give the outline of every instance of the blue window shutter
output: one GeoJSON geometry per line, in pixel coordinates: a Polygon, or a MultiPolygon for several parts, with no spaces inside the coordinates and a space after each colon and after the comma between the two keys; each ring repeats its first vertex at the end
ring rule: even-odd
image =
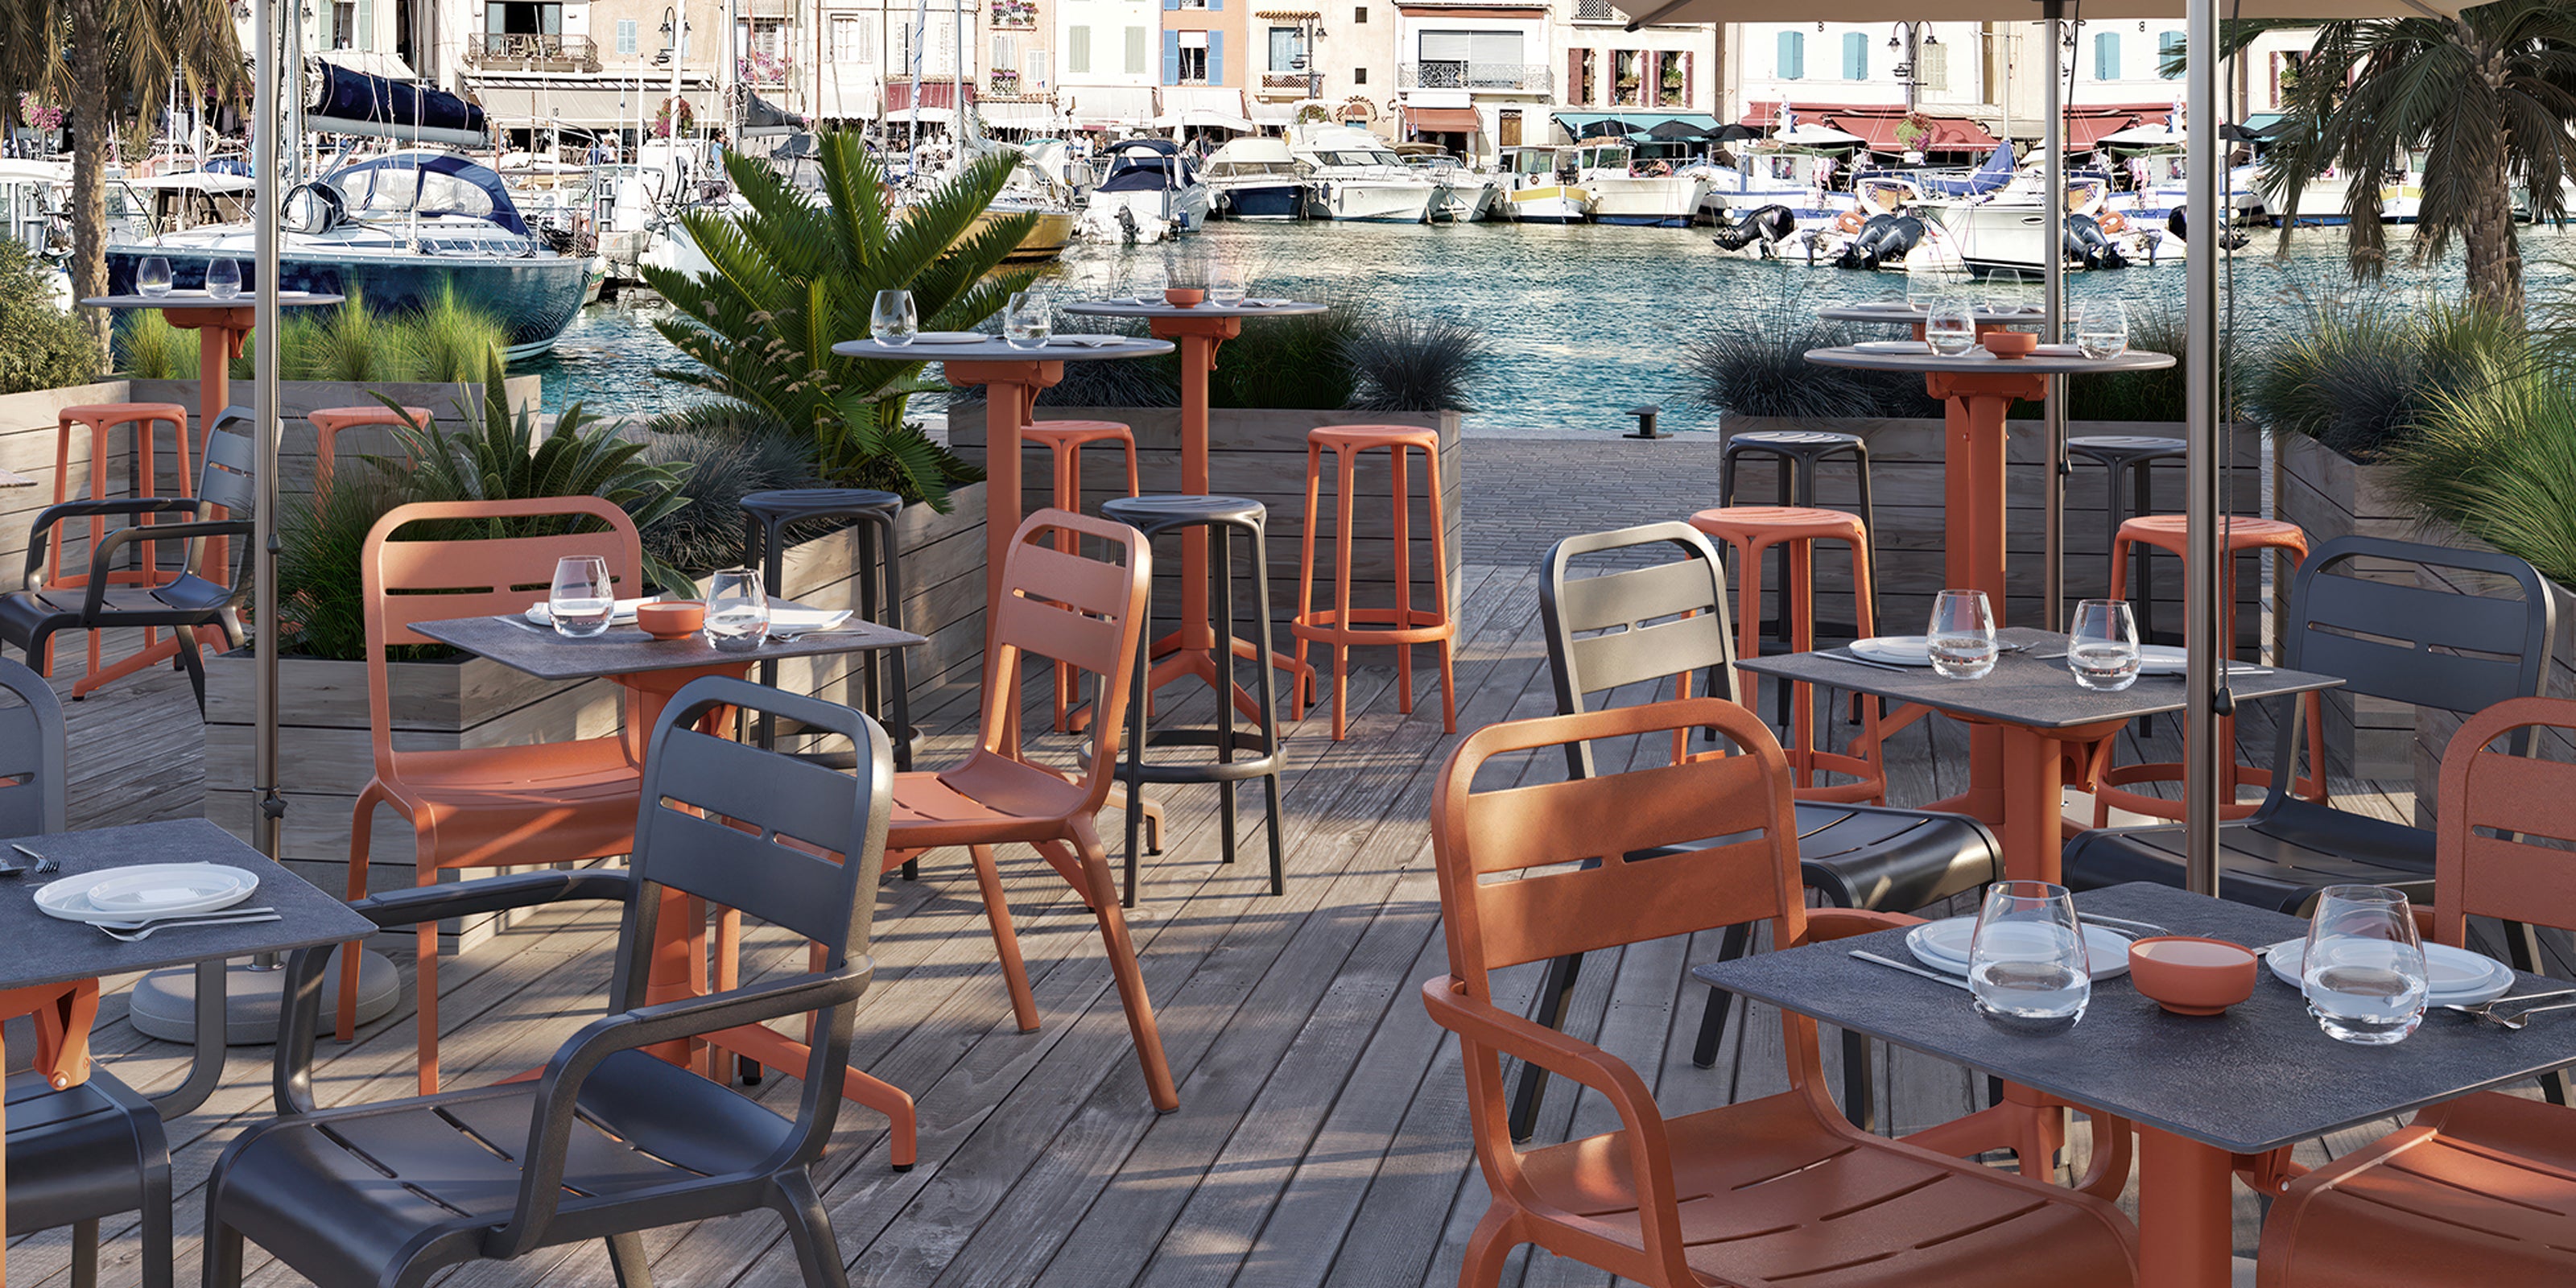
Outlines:
{"type": "Polygon", "coordinates": [[[2170,80],[2179,78],[2180,69],[2174,65],[2176,58],[2184,52],[2185,40],[2183,33],[2167,31],[2158,36],[2158,73],[2161,78],[2170,80]]]}
{"type": "Polygon", "coordinates": [[[2103,32],[2096,35],[2096,61],[2095,78],[2102,82],[2120,79],[2120,35],[2115,32],[2103,32]]]}
{"type": "Polygon", "coordinates": [[[1803,33],[1789,31],[1778,34],[1777,73],[1784,79],[1794,80],[1803,78],[1803,33]]]}
{"type": "Polygon", "coordinates": [[[1868,35],[1855,32],[1843,35],[1843,79],[1851,81],[1863,81],[1868,79],[1867,60],[1868,35]]]}
{"type": "Polygon", "coordinates": [[[1162,76],[1161,83],[1166,86],[1179,84],[1179,47],[1178,32],[1166,31],[1163,35],[1162,76]]]}
{"type": "Polygon", "coordinates": [[[360,50],[372,49],[373,6],[370,0],[357,0],[353,35],[354,47],[360,50]]]}
{"type": "MultiPolygon", "coordinates": [[[[1224,69],[1224,32],[1211,30],[1208,34],[1207,83],[1211,85],[1221,85],[1225,84],[1224,69]]],[[[1211,8],[1216,7],[1218,0],[1211,0],[1211,8]]]]}
{"type": "Polygon", "coordinates": [[[1168,11],[1176,11],[1180,6],[1179,0],[1163,0],[1163,8],[1168,11]]]}
{"type": "Polygon", "coordinates": [[[1207,0],[1207,8],[1212,11],[1222,11],[1224,7],[1223,0],[1207,0]]]}

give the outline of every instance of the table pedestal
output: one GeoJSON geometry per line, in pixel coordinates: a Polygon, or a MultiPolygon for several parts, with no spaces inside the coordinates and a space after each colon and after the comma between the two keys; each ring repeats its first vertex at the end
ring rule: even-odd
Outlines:
{"type": "MultiPolygon", "coordinates": [[[[1022,429],[1033,419],[1037,396],[1063,379],[1062,360],[956,360],[945,364],[945,374],[952,384],[977,384],[986,389],[987,620],[986,649],[988,658],[993,652],[994,607],[1003,595],[1004,573],[1014,537],[1022,521],[1022,429]]],[[[1018,704],[1013,700],[1004,714],[1004,749],[1016,751],[1020,735],[1018,704]]],[[[1001,695],[988,695],[989,700],[1007,700],[1001,695]]]]}
{"type": "Polygon", "coordinates": [[[2139,1283],[2165,1288],[2228,1288],[2231,1281],[2233,1156],[2225,1151],[2142,1125],[2137,1128],[2140,1166],[2139,1217],[2140,1240],[2139,1283]]]}

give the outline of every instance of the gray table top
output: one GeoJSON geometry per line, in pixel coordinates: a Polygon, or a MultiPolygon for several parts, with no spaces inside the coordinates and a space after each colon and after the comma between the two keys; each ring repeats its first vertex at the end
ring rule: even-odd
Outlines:
{"type": "MultiPolygon", "coordinates": [[[[634,625],[616,626],[596,637],[567,638],[518,616],[487,616],[420,622],[413,627],[416,632],[548,681],[562,681],[731,664],[738,664],[913,646],[924,642],[924,637],[854,618],[830,632],[810,632],[787,641],[772,637],[753,652],[718,652],[699,632],[671,641],[654,640],[634,625]]],[[[803,607],[790,601],[776,601],[780,607],[803,607]]]]}
{"type": "Polygon", "coordinates": [[[373,924],[341,901],[287,870],[206,819],[187,819],[15,838],[15,842],[61,863],[61,872],[44,877],[25,876],[0,885],[0,990],[155,970],[209,960],[243,957],[343,942],[373,933],[373,924]],[[143,864],[213,862],[243,869],[257,876],[260,886],[241,906],[275,908],[280,921],[167,930],[135,943],[119,943],[92,926],[51,917],[36,909],[31,894],[45,882],[143,864]]]}
{"type": "Polygon", "coordinates": [[[1151,318],[1182,317],[1245,317],[1305,315],[1325,312],[1327,306],[1321,303],[1254,297],[1232,306],[1204,303],[1193,306],[1176,306],[1156,300],[1136,299],[1112,299],[1076,302],[1062,306],[1064,313],[1085,316],[1125,316],[1151,318]]]}
{"type": "MultiPolygon", "coordinates": [[[[254,307],[260,302],[258,292],[246,290],[228,299],[221,299],[201,290],[175,290],[160,296],[133,294],[85,298],[79,302],[89,307],[155,309],[237,308],[254,307]]],[[[281,307],[319,306],[343,302],[345,297],[337,294],[289,291],[279,295],[277,301],[281,307]]]]}
{"type": "MultiPolygon", "coordinates": [[[[1914,325],[1923,322],[1928,315],[1929,309],[1917,307],[1902,298],[1831,306],[1819,310],[1817,316],[1823,320],[1914,325]]],[[[2036,305],[2000,313],[1980,303],[1973,306],[1978,319],[2037,324],[2045,318],[2044,310],[2036,305]]]]}
{"type": "Polygon", "coordinates": [[[1822,365],[1859,369],[1934,374],[2056,375],[2155,370],[2176,365],[2172,355],[2132,351],[2115,358],[2098,360],[2077,355],[2059,356],[2036,354],[2021,358],[1999,359],[1980,346],[1954,358],[1928,352],[1883,352],[1848,346],[1837,346],[1807,351],[1805,360],[1822,365]]]}
{"type": "MultiPolygon", "coordinates": [[[[1740,659],[1741,670],[1916,703],[1954,714],[2040,729],[2064,729],[2182,710],[2187,696],[2181,675],[2141,675],[2126,691],[2098,692],[2077,686],[2062,657],[2042,659],[2031,654],[2062,653],[2068,638],[2062,633],[2010,627],[1996,631],[2000,643],[2033,645],[2024,652],[2002,655],[1993,671],[1980,680],[1948,680],[1927,667],[1890,670],[1837,659],[1841,649],[1740,659]]],[[[2267,673],[2237,673],[2229,685],[2238,700],[2253,700],[2341,686],[2341,677],[2271,668],[2267,673]]]]}
{"type": "Polygon", "coordinates": [[[912,362],[1037,362],[1121,359],[1154,356],[1175,351],[1170,341],[1138,337],[1094,336],[1086,339],[1118,341],[1114,344],[1083,344],[1069,342],[1070,336],[1058,335],[1041,348],[1029,349],[1015,348],[996,336],[986,343],[968,344],[918,343],[902,346],[882,344],[871,338],[836,343],[831,351],[845,357],[912,362]]]}
{"type": "MultiPolygon", "coordinates": [[[[2127,976],[2097,982],[2084,1019],[2068,1032],[2038,1037],[2005,1033],[1975,1014],[1968,993],[1850,957],[1856,949],[1912,963],[1901,929],[1693,967],[1700,981],[2233,1152],[2255,1153],[2522,1079],[2576,1061],[2576,1021],[2545,1016],[2517,1034],[2437,1007],[2409,1039],[2387,1047],[2359,1047],[2328,1038],[2307,1012],[2303,995],[2263,967],[2251,998],[2217,1017],[2172,1016],[2137,991],[2127,976]]],[[[2077,894],[2078,909],[2255,947],[2301,936],[2304,920],[2157,885],[2130,884],[2077,894]]],[[[2558,982],[2524,973],[2513,993],[2540,991],[2558,982]]]]}

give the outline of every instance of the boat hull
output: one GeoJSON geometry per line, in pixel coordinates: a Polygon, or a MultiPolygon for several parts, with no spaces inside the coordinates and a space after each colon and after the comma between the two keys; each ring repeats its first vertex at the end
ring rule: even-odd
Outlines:
{"type": "Polygon", "coordinates": [[[1319,182],[1308,196],[1308,215],[1337,221],[1407,223],[1416,224],[1427,222],[1437,189],[1431,184],[1374,183],[1362,180],[1332,180],[1319,182]]]}
{"type": "Polygon", "coordinates": [[[1707,190],[1707,180],[1693,176],[1648,177],[1603,175],[1595,178],[1590,185],[1595,199],[1592,215],[1595,222],[1633,226],[1686,227],[1694,220],[1707,190]]]}
{"type": "Polygon", "coordinates": [[[1241,220],[1292,220],[1302,218],[1305,212],[1305,193],[1302,185],[1291,183],[1276,184],[1252,184],[1222,188],[1218,195],[1218,211],[1223,217],[1241,220]]]}
{"type": "Polygon", "coordinates": [[[1505,204],[1509,218],[1517,222],[1568,224],[1588,221],[1592,204],[1590,194],[1582,188],[1564,185],[1552,185],[1518,189],[1509,194],[1505,204]]]}
{"type": "MultiPolygon", "coordinates": [[[[514,361],[549,352],[581,307],[591,266],[590,258],[574,256],[434,256],[406,252],[377,254],[295,248],[280,255],[280,281],[285,290],[349,295],[362,299],[372,313],[397,314],[425,310],[448,292],[500,320],[507,337],[507,356],[514,361]]],[[[257,290],[255,258],[236,249],[138,245],[110,246],[106,252],[110,294],[133,294],[135,271],[142,257],[158,256],[169,261],[175,288],[202,289],[207,265],[215,258],[233,259],[241,266],[244,291],[257,290]]]]}
{"type": "Polygon", "coordinates": [[[1072,240],[1077,226],[1076,216],[1070,211],[1022,207],[1012,208],[995,207],[980,215],[965,235],[970,237],[980,233],[992,220],[1023,214],[1034,214],[1035,221],[1030,230],[1004,259],[1004,263],[1039,263],[1058,259],[1072,240]]]}

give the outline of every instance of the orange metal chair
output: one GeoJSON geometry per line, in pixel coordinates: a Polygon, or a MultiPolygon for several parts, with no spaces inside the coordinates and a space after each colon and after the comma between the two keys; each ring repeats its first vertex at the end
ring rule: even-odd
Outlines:
{"type": "Polygon", "coordinates": [[[1495,1005],[1489,971],[1550,958],[1764,919],[1784,946],[1906,924],[1890,914],[1804,907],[1788,766],[1769,730],[1740,705],[1704,697],[1495,725],[1473,732],[1450,757],[1435,788],[1431,819],[1450,971],[1423,984],[1425,1007],[1460,1039],[1475,1149],[1493,1200],[1465,1251],[1461,1288],[1495,1286],[1513,1247],[1525,1243],[1656,1288],[1791,1283],[1807,1288],[1935,1284],[2113,1286],[2135,1284],[2135,1230],[2111,1203],[1865,1133],[1846,1122],[1826,1094],[1812,1021],[1784,1015],[1787,1092],[1667,1120],[1638,1071],[1612,1054],[1495,1005]],[[1672,735],[1712,727],[1739,752],[1600,777],[1475,792],[1471,784],[1484,762],[1598,739],[1672,735]],[[1503,1055],[1539,1064],[1602,1095],[1620,1116],[1617,1131],[1524,1152],[1509,1140],[1503,1055]],[[1625,857],[1683,844],[1707,847],[1638,860],[1625,857]]]}
{"type": "MultiPolygon", "coordinates": [[[[2576,1110],[2497,1093],[2480,1093],[2423,1110],[2408,1127],[2292,1181],[2266,1215],[2259,1261],[2259,1288],[2433,1288],[2576,1283],[2576,1110]]],[[[2576,928],[2576,858],[2561,846],[2523,840],[2576,837],[2576,766],[2488,748],[2497,741],[2532,730],[2576,731],[2576,700],[2528,697],[2504,701],[2471,717],[2452,735],[2441,766],[2432,941],[2461,946],[2470,916],[2576,928]]]]}
{"type": "Polygon", "coordinates": [[[1034,1031],[1040,1022],[993,854],[1000,844],[1030,844],[1074,888],[1098,923],[1153,1104],[1163,1112],[1178,1108],[1177,1096],[1095,817],[1109,799],[1118,767],[1151,572],[1151,549],[1142,534],[1128,526],[1051,507],[1031,514],[1014,534],[989,632],[978,745],[965,761],[946,770],[897,775],[887,844],[889,864],[934,849],[963,845],[970,853],[1020,1031],[1034,1031]],[[1092,673],[1097,685],[1083,773],[1077,778],[1021,757],[1010,728],[1026,659],[1030,654],[1092,673]],[[1123,559],[1119,564],[1053,548],[1057,535],[1092,538],[1123,559]]]}
{"type": "MultiPolygon", "coordinates": [[[[373,525],[362,551],[369,714],[375,774],[357,800],[352,820],[348,891],[351,899],[365,896],[373,820],[380,804],[399,814],[415,833],[417,885],[431,885],[446,870],[576,861],[625,855],[632,849],[644,729],[632,710],[620,735],[557,743],[459,750],[395,750],[385,650],[434,642],[409,629],[419,621],[522,612],[550,585],[558,558],[585,555],[602,557],[622,589],[637,586],[642,562],[637,531],[627,513],[602,498],[566,497],[508,501],[416,503],[397,507],[373,525]],[[480,540],[394,540],[407,525],[462,520],[573,518],[594,518],[596,530],[571,535],[498,537],[480,540]]],[[[423,1095],[437,1092],[437,923],[418,927],[419,1086],[423,1095]]],[[[337,1034],[348,1041],[354,1029],[357,945],[350,945],[343,962],[337,1034]]]]}
{"type": "MultiPolygon", "coordinates": [[[[1865,636],[1876,631],[1869,538],[1861,517],[1841,511],[1797,506],[1745,505],[1705,509],[1690,517],[1691,526],[1733,548],[1739,602],[1736,614],[1739,658],[1760,656],[1764,557],[1775,548],[1782,550],[1785,579],[1779,590],[1778,618],[1786,627],[1792,652],[1815,648],[1814,547],[1820,541],[1842,542],[1851,553],[1856,631],[1865,636]]],[[[1885,804],[1886,774],[1881,752],[1884,735],[1877,701],[1861,700],[1863,732],[1846,753],[1828,752],[1817,746],[1811,684],[1790,684],[1790,747],[1785,753],[1796,775],[1799,799],[1844,803],[1885,804]],[[1847,775],[1855,781],[1819,786],[1812,779],[1817,771],[1847,775]]]]}
{"type": "Polygon", "coordinates": [[[321,409],[309,413],[306,418],[317,430],[312,490],[317,495],[327,490],[334,472],[337,436],[345,430],[364,426],[383,427],[403,427],[406,415],[414,422],[425,425],[434,418],[428,409],[405,406],[399,414],[383,405],[321,409]]]}
{"type": "MultiPolygon", "coordinates": [[[[1091,443],[1114,443],[1123,449],[1128,497],[1141,495],[1135,442],[1130,426],[1120,422],[1085,420],[1036,421],[1021,428],[1023,447],[1044,446],[1051,452],[1053,504],[1056,508],[1082,514],[1081,449],[1091,443]]],[[[1059,662],[1053,668],[1053,727],[1059,732],[1071,731],[1068,713],[1072,703],[1073,667],[1059,662]]],[[[1076,538],[1069,530],[1058,533],[1057,549],[1074,554],[1076,538]]]]}
{"type": "MultiPolygon", "coordinates": [[[[87,433],[89,500],[108,499],[112,431],[119,425],[129,426],[134,455],[128,495],[137,499],[157,496],[158,425],[169,423],[176,455],[177,496],[188,495],[193,479],[187,409],[179,404],[136,402],[68,406],[59,410],[53,500],[56,505],[70,501],[72,442],[76,432],[87,433]]],[[[73,698],[81,698],[112,681],[176,656],[175,641],[158,642],[156,630],[145,628],[145,649],[110,669],[103,668],[100,632],[87,630],[87,668],[74,686],[73,698]]],[[[146,544],[140,566],[106,573],[111,585],[158,586],[175,579],[180,569],[163,570],[153,563],[154,546],[146,544]]],[[[45,587],[66,590],[88,586],[94,569],[68,574],[61,571],[65,542],[57,541],[46,555],[45,587]]],[[[87,549],[94,550],[107,534],[105,517],[91,516],[87,549]]],[[[48,640],[40,668],[47,677],[52,675],[53,646],[48,640]]]]}
{"type": "Polygon", "coordinates": [[[1394,645],[1398,654],[1400,712],[1412,713],[1412,645],[1429,643],[1437,646],[1445,732],[1456,733],[1454,673],[1455,622],[1451,612],[1441,508],[1442,488],[1436,430],[1400,425],[1321,426],[1309,432],[1305,518],[1297,609],[1291,623],[1296,677],[1293,701],[1301,715],[1313,705],[1316,677],[1305,661],[1310,642],[1329,645],[1333,652],[1333,739],[1345,738],[1349,646],[1394,645]],[[1351,605],[1356,456],[1369,448],[1387,448],[1391,459],[1394,607],[1354,609],[1351,605]],[[1422,453],[1431,520],[1432,608],[1416,609],[1413,603],[1407,450],[1422,453]],[[1337,474],[1333,607],[1313,608],[1316,533],[1319,518],[1321,453],[1328,448],[1335,453],[1337,474]]]}
{"type": "MultiPolygon", "coordinates": [[[[2093,827],[2106,827],[2113,807],[2176,822],[2183,818],[2184,803],[2124,789],[2141,783],[2182,781],[2186,770],[2173,761],[2114,767],[2117,736],[2094,744],[2084,775],[2094,798],[2093,827]]],[[[2280,550],[2293,568],[2305,560],[2309,546],[2303,529],[2286,521],[2234,515],[2226,521],[2220,595],[2224,607],[2221,634],[2232,655],[2236,624],[2235,568],[2238,554],[2280,550]]],[[[2127,587],[2132,546],[2144,545],[2185,558],[2186,522],[2182,514],[2128,518],[2118,529],[2111,552],[2110,586],[2127,587]]],[[[2309,742],[2308,761],[2316,776],[2295,784],[2294,792],[2320,804],[2328,803],[2321,696],[2313,691],[2302,698],[2309,742]]],[[[2272,770],[2239,764],[2232,754],[2224,761],[2221,818],[2234,819],[2251,816],[2260,802],[2237,802],[2239,786],[2269,787],[2272,770]]],[[[2221,720],[2223,745],[2233,746],[2234,716],[2221,720]]]]}

